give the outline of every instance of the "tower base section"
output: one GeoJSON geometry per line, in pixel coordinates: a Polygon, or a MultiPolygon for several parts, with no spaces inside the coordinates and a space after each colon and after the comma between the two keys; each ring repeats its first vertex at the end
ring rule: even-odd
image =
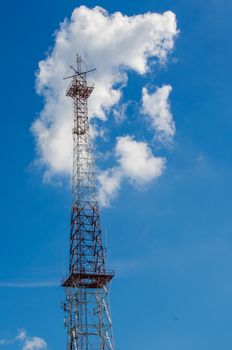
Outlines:
{"type": "Polygon", "coordinates": [[[112,324],[108,299],[108,289],[106,284],[101,288],[74,288],[66,287],[66,300],[63,306],[65,313],[65,325],[67,328],[68,339],[67,340],[67,350],[114,350],[114,347],[112,331],[112,324]]]}

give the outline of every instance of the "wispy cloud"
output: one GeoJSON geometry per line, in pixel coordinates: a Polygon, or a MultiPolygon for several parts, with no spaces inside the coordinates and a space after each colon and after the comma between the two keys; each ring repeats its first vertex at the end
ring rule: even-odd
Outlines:
{"type": "Polygon", "coordinates": [[[40,281],[36,282],[0,282],[0,288],[42,288],[55,287],[59,286],[59,282],[57,281],[40,281]]]}

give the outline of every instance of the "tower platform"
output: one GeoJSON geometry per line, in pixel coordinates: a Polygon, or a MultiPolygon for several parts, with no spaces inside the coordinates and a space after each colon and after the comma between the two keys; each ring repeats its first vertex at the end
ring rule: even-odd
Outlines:
{"type": "Polygon", "coordinates": [[[86,99],[89,97],[92,92],[94,88],[94,84],[88,84],[85,80],[84,82],[79,80],[76,78],[74,78],[71,82],[66,92],[66,96],[68,96],[74,98],[78,96],[81,98],[86,99]]]}
{"type": "Polygon", "coordinates": [[[67,278],[62,281],[62,287],[67,287],[74,288],[78,287],[93,288],[101,288],[109,282],[111,281],[114,276],[114,271],[112,270],[110,271],[105,272],[107,273],[95,273],[90,271],[86,271],[82,273],[73,273],[67,277],[67,278]]]}

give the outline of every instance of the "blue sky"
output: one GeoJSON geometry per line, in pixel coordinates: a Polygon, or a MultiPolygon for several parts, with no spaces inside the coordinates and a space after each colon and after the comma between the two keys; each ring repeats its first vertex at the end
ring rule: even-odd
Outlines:
{"type": "MultiPolygon", "coordinates": [[[[43,99],[35,93],[35,72],[49,47],[53,46],[54,40],[53,34],[65,17],[69,17],[74,9],[83,4],[90,7],[100,5],[111,13],[118,11],[130,16],[147,12],[174,11],[180,32],[166,66],[157,70],[155,77],[151,74],[143,77],[131,72],[123,98],[139,101],[142,86],[150,82],[158,86],[169,83],[173,89],[170,95],[171,109],[176,126],[176,134],[171,148],[159,150],[159,155],[167,157],[165,173],[145,188],[137,189],[126,181],[109,208],[102,209],[102,228],[108,232],[108,266],[116,268],[116,276],[111,289],[111,305],[117,349],[154,349],[161,350],[230,349],[232,344],[231,326],[232,318],[232,284],[230,279],[232,262],[231,213],[231,131],[232,127],[230,94],[232,81],[231,64],[232,49],[230,43],[232,4],[228,1],[155,1],[132,2],[118,1],[24,1],[18,2],[14,0],[3,3],[1,14],[1,83],[2,130],[1,141],[2,159],[2,177],[1,200],[2,225],[0,251],[0,339],[13,339],[19,329],[25,329],[29,337],[37,336],[45,339],[49,349],[64,349],[66,338],[60,304],[64,297],[62,289],[56,286],[66,271],[70,213],[70,191],[68,185],[56,186],[43,183],[43,170],[32,165],[35,158],[35,141],[30,129],[32,123],[43,107],[43,99]],[[45,287],[43,283],[38,288],[40,282],[48,282],[51,287],[45,287]]],[[[128,122],[120,126],[120,132],[126,134],[130,132],[142,136],[133,109],[128,109],[128,122]]],[[[4,349],[22,349],[21,341],[11,344],[0,345],[4,349]]],[[[112,130],[112,135],[118,131],[112,130]]]]}

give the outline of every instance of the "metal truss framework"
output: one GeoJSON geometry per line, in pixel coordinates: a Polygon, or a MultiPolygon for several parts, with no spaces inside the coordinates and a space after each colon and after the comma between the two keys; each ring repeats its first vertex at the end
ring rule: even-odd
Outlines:
{"type": "Polygon", "coordinates": [[[70,257],[68,277],[63,282],[61,286],[65,288],[66,294],[66,299],[63,305],[65,313],[65,325],[67,328],[67,350],[114,350],[114,344],[108,294],[109,284],[114,275],[113,271],[107,271],[105,265],[105,260],[99,216],[99,212],[96,193],[95,175],[93,169],[93,161],[91,147],[88,115],[87,100],[94,88],[94,85],[87,82],[87,72],[81,72],[81,59],[77,54],[77,68],[70,67],[74,70],[74,75],[70,77],[71,81],[66,94],[74,100],[74,126],[72,131],[73,137],[73,172],[72,185],[73,199],[71,217],[70,250],[70,257]]]}

